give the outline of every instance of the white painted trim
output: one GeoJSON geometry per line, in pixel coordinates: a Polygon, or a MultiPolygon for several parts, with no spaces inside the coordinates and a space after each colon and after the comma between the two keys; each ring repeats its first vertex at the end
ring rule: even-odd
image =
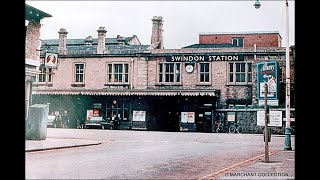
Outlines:
{"type": "Polygon", "coordinates": [[[27,58],[25,58],[25,64],[31,65],[39,67],[40,66],[40,62],[39,61],[27,58]]]}

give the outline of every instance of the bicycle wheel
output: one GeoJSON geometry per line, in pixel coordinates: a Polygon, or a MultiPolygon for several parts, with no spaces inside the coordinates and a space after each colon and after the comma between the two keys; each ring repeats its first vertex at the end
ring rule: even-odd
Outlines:
{"type": "Polygon", "coordinates": [[[229,133],[235,133],[236,129],[236,127],[232,125],[232,126],[229,127],[229,133]]]}
{"type": "Polygon", "coordinates": [[[242,128],[243,127],[239,126],[237,128],[237,133],[242,133],[242,128]]]}

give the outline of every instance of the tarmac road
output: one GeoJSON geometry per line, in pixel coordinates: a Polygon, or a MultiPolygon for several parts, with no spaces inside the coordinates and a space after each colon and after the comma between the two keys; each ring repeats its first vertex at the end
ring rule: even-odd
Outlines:
{"type": "MultiPolygon", "coordinates": [[[[264,152],[263,134],[240,134],[173,132],[137,131],[86,129],[62,129],[48,128],[47,135],[47,139],[53,139],[99,141],[101,144],[90,146],[48,150],[44,151],[26,152],[26,179],[137,179],[199,179],[209,177],[213,177],[214,173],[223,170],[224,175],[231,170],[236,164],[240,165],[251,159],[257,160],[263,158],[264,152]]],[[[273,135],[269,147],[270,153],[276,153],[283,150],[284,142],[284,135],[273,135]]],[[[292,146],[294,149],[294,136],[292,136],[292,146]]],[[[291,167],[290,176],[294,172],[291,167]]],[[[274,156],[270,156],[271,162],[274,156]]]]}

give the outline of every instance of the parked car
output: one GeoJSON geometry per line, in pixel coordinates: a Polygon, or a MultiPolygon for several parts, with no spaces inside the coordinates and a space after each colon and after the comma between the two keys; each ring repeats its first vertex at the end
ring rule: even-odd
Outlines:
{"type": "Polygon", "coordinates": [[[92,117],[88,120],[85,121],[84,126],[85,129],[92,128],[102,128],[101,122],[103,119],[102,117],[98,116],[94,116],[92,117]]]}
{"type": "Polygon", "coordinates": [[[47,127],[55,127],[54,124],[56,116],[54,115],[48,115],[47,123],[47,127]]]}
{"type": "Polygon", "coordinates": [[[104,120],[100,122],[102,129],[112,129],[110,130],[114,129],[114,125],[112,119],[111,121],[109,117],[108,119],[102,119],[104,120]]]}

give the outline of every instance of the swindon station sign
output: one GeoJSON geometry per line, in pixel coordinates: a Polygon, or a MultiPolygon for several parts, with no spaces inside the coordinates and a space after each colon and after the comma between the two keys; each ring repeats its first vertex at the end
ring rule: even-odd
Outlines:
{"type": "Polygon", "coordinates": [[[177,55],[167,56],[166,59],[167,61],[174,62],[197,62],[214,61],[243,61],[244,59],[244,55],[190,55],[187,54],[183,55],[177,55]]]}

